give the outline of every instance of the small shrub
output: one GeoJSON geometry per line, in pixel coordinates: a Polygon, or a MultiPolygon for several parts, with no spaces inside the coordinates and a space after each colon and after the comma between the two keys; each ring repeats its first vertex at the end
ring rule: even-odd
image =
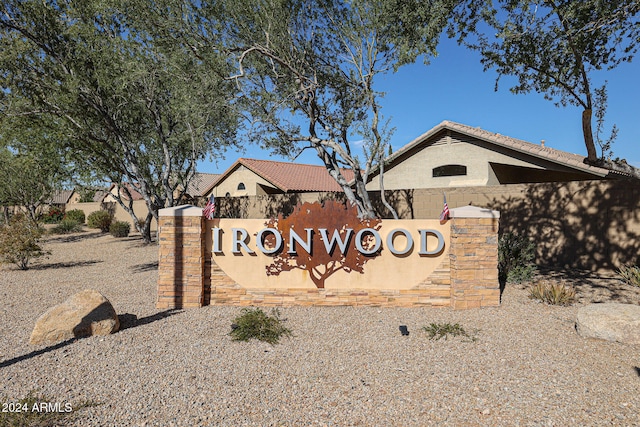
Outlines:
{"type": "Polygon", "coordinates": [[[112,216],[109,212],[102,210],[96,211],[88,215],[87,220],[87,226],[91,228],[97,228],[104,232],[109,232],[112,221],[112,216]]]}
{"type": "Polygon", "coordinates": [[[534,261],[535,257],[535,245],[527,237],[518,235],[513,233],[504,233],[499,239],[498,247],[499,265],[498,265],[500,282],[520,283],[529,281],[533,278],[536,268],[534,261]]]}
{"type": "Polygon", "coordinates": [[[81,231],[82,229],[81,225],[76,221],[71,219],[65,218],[57,225],[50,231],[54,234],[67,234],[81,231]]]}
{"type": "Polygon", "coordinates": [[[64,210],[58,207],[51,206],[47,212],[43,215],[42,220],[44,223],[51,224],[59,223],[63,219],[64,215],[64,210]]]}
{"type": "Polygon", "coordinates": [[[640,287],[640,266],[636,265],[623,265],[618,271],[619,276],[621,277],[624,282],[630,285],[640,287]]]}
{"type": "Polygon", "coordinates": [[[283,325],[283,319],[280,318],[279,310],[272,310],[271,317],[259,308],[254,309],[244,308],[240,316],[235,319],[230,334],[234,341],[247,341],[253,338],[273,344],[277,344],[282,336],[288,337],[292,335],[291,331],[283,325]]]}
{"type": "Polygon", "coordinates": [[[530,287],[529,298],[541,301],[551,305],[556,305],[567,306],[575,302],[576,296],[575,290],[571,287],[562,283],[559,283],[547,281],[541,281],[530,287]]]}
{"type": "Polygon", "coordinates": [[[0,226],[0,262],[15,263],[21,270],[27,270],[29,262],[32,259],[44,256],[48,253],[41,248],[38,243],[44,233],[43,229],[24,215],[15,215],[10,221],[8,225],[0,226]]]}
{"type": "Polygon", "coordinates": [[[130,223],[123,221],[114,221],[110,226],[109,231],[112,236],[120,238],[128,236],[130,231],[130,223]]]}
{"type": "Polygon", "coordinates": [[[69,211],[65,213],[64,219],[76,221],[79,224],[84,224],[85,220],[85,212],[79,209],[75,209],[69,211]]]}
{"type": "Polygon", "coordinates": [[[461,325],[457,323],[453,324],[449,323],[432,323],[427,327],[422,328],[429,334],[429,338],[433,340],[433,339],[438,340],[442,338],[448,339],[449,335],[456,337],[461,336],[468,339],[472,341],[476,341],[477,339],[476,335],[477,331],[474,331],[474,334],[469,334],[461,325]]]}
{"type": "Polygon", "coordinates": [[[82,402],[76,405],[71,405],[71,403],[64,403],[56,399],[36,395],[33,390],[24,397],[16,401],[4,398],[0,403],[7,411],[0,411],[0,427],[42,427],[70,425],[76,416],[73,412],[88,407],[97,406],[99,403],[88,401],[82,402]],[[43,404],[57,403],[60,402],[59,406],[56,411],[41,410],[43,404]]]}

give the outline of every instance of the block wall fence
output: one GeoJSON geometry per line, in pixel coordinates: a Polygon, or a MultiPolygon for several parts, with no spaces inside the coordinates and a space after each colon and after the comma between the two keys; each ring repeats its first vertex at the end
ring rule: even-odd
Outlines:
{"type": "Polygon", "coordinates": [[[469,206],[451,210],[451,218],[447,223],[451,229],[448,253],[435,271],[418,285],[405,289],[327,289],[284,287],[276,289],[253,289],[241,287],[212,261],[211,248],[207,248],[205,236],[216,223],[202,218],[202,209],[188,205],[160,210],[159,225],[159,271],[157,301],[157,309],[201,307],[205,305],[264,306],[318,305],[323,306],[348,305],[356,306],[449,307],[456,309],[467,309],[500,306],[500,287],[498,279],[498,242],[499,212],[469,206]]]}

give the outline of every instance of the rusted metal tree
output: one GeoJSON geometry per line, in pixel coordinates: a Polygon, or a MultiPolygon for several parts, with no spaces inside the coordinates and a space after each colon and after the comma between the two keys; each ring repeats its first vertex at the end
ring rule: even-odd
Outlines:
{"type": "MultiPolygon", "coordinates": [[[[296,269],[307,271],[311,279],[318,288],[324,288],[326,279],[338,271],[364,273],[364,265],[380,254],[382,246],[368,256],[356,249],[356,238],[360,231],[369,228],[377,231],[381,228],[380,219],[358,219],[357,209],[347,207],[344,203],[336,201],[325,201],[324,204],[317,203],[305,203],[297,206],[289,217],[280,216],[267,222],[266,226],[281,231],[284,249],[273,258],[273,263],[266,267],[268,276],[277,276],[284,272],[296,269]],[[292,229],[304,242],[291,238],[292,229]],[[309,228],[309,224],[314,224],[314,229],[309,228]]],[[[362,248],[367,252],[372,251],[376,244],[371,233],[364,232],[360,234],[362,248]]],[[[272,234],[265,237],[265,245],[273,247],[276,239],[272,234]]]]}

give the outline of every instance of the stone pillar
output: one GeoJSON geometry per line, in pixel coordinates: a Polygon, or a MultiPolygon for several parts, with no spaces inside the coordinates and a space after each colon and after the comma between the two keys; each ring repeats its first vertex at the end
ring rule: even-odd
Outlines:
{"type": "Polygon", "coordinates": [[[159,268],[157,308],[162,309],[179,308],[202,307],[204,302],[204,279],[205,249],[204,226],[205,220],[202,215],[202,209],[188,205],[162,209],[159,212],[159,268]]]}
{"type": "Polygon", "coordinates": [[[451,275],[451,307],[455,309],[463,309],[496,306],[500,305],[500,287],[498,277],[498,242],[499,212],[472,206],[450,209],[451,232],[450,253],[451,275]]]}

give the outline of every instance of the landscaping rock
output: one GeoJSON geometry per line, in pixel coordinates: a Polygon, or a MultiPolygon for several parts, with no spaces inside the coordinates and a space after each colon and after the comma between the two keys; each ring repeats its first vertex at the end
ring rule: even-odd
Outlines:
{"type": "Polygon", "coordinates": [[[53,343],[64,340],[95,335],[107,335],[117,331],[119,327],[119,321],[115,310],[109,301],[100,293],[94,290],[83,290],[60,304],[49,309],[37,320],[30,338],[30,344],[53,343]]]}
{"type": "Polygon", "coordinates": [[[579,309],[577,314],[576,327],[578,334],[584,337],[596,338],[628,344],[640,344],[640,306],[632,304],[608,303],[591,304],[579,309]]]}

